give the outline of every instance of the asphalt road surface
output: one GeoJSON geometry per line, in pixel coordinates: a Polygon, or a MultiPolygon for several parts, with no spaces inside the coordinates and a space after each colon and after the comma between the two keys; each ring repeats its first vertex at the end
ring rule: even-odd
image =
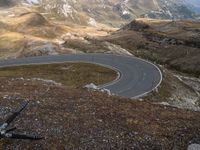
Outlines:
{"type": "Polygon", "coordinates": [[[83,62],[88,63],[97,64],[111,68],[115,70],[119,73],[119,78],[112,82],[102,86],[102,88],[105,88],[111,91],[112,94],[124,97],[133,98],[141,97],[152,91],[159,86],[162,80],[162,74],[160,70],[153,64],[141,59],[134,57],[130,57],[114,55],[100,54],[79,54],[75,55],[65,55],[47,56],[31,57],[27,58],[15,59],[4,60],[0,61],[0,67],[17,66],[23,65],[38,64],[49,64],[67,62],[83,62]]]}

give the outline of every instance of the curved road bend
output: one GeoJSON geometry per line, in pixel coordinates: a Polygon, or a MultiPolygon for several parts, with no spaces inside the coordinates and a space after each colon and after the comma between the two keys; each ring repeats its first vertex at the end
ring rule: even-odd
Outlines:
{"type": "Polygon", "coordinates": [[[4,67],[24,65],[37,64],[48,64],[68,62],[83,62],[88,63],[97,64],[111,68],[119,72],[120,73],[120,77],[116,80],[103,86],[105,88],[110,90],[112,94],[125,97],[134,98],[143,96],[148,93],[155,89],[155,88],[159,86],[162,80],[162,74],[160,70],[154,65],[148,62],[138,58],[134,57],[130,57],[114,55],[100,54],[79,54],[77,55],[65,55],[47,56],[31,57],[27,58],[15,59],[4,60],[0,61],[0,68],[4,67]]]}

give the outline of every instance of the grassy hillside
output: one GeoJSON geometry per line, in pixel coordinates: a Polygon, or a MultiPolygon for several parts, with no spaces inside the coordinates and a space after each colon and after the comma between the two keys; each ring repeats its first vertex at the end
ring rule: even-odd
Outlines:
{"type": "Polygon", "coordinates": [[[61,53],[66,53],[64,54],[81,52],[83,50],[77,50],[73,47],[69,45],[65,46],[61,45],[67,40],[69,41],[72,40],[79,40],[84,41],[84,37],[89,36],[98,36],[105,35],[113,29],[109,28],[105,26],[93,27],[87,27],[73,24],[55,20],[48,18],[48,15],[44,15],[38,12],[37,13],[37,8],[17,6],[9,8],[0,10],[0,30],[0,59],[10,58],[25,57],[31,56],[46,55],[53,55],[61,53]]]}
{"type": "Polygon", "coordinates": [[[128,50],[133,54],[137,56],[145,58],[170,67],[171,68],[196,75],[200,75],[200,44],[199,46],[200,40],[200,23],[193,21],[176,21],[164,20],[166,21],[143,19],[139,19],[132,22],[117,32],[109,36],[101,39],[120,45],[128,50]]]}
{"type": "Polygon", "coordinates": [[[114,71],[100,66],[89,64],[69,63],[65,64],[42,65],[25,66],[15,67],[11,67],[3,69],[0,69],[0,79],[1,77],[14,78],[20,78],[22,77],[26,79],[34,79],[52,80],[56,82],[72,88],[81,88],[85,85],[87,84],[94,83],[95,85],[99,85],[107,83],[113,81],[117,77],[117,73],[114,71]]]}
{"type": "Polygon", "coordinates": [[[52,65],[32,66],[0,69],[0,101],[1,103],[0,110],[1,114],[0,119],[1,122],[6,114],[19,105],[24,99],[30,102],[27,108],[14,124],[20,132],[27,131],[31,133],[36,133],[44,137],[44,140],[34,142],[21,140],[0,140],[0,149],[6,148],[11,149],[16,148],[22,150],[30,150],[35,148],[39,149],[48,150],[65,149],[66,147],[70,149],[94,149],[98,150],[105,149],[125,149],[123,148],[131,149],[133,146],[139,149],[146,149],[150,150],[161,149],[173,149],[174,147],[178,149],[186,149],[189,143],[199,138],[198,132],[200,127],[199,122],[200,116],[199,112],[195,112],[157,104],[154,104],[149,101],[143,101],[131,100],[107,95],[102,93],[89,91],[81,88],[84,84],[92,82],[98,83],[102,83],[107,82],[115,77],[115,73],[108,69],[92,65],[84,64],[58,64],[52,65]],[[57,82],[47,80],[52,79],[57,82]],[[98,74],[100,74],[100,81],[98,74]]]}

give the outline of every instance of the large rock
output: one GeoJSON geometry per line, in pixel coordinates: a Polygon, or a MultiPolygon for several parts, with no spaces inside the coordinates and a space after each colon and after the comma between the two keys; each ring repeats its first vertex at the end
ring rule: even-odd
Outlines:
{"type": "Polygon", "coordinates": [[[189,145],[187,150],[200,150],[200,145],[198,144],[193,144],[189,145]]]}

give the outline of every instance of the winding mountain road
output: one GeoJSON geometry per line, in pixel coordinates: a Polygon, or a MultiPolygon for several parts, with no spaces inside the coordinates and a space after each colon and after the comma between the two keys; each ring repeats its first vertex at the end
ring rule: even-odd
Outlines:
{"type": "Polygon", "coordinates": [[[105,85],[101,86],[101,88],[105,88],[110,90],[112,94],[113,94],[124,97],[133,98],[141,97],[152,91],[159,86],[162,81],[162,74],[158,67],[157,67],[153,64],[144,60],[134,57],[130,57],[114,55],[100,54],[78,54],[76,55],[65,55],[47,56],[31,57],[27,58],[15,59],[4,60],[0,61],[0,68],[4,67],[15,66],[27,65],[34,64],[48,64],[68,62],[83,62],[87,63],[98,64],[112,69],[118,72],[119,73],[119,77],[114,81],[105,85]]]}

